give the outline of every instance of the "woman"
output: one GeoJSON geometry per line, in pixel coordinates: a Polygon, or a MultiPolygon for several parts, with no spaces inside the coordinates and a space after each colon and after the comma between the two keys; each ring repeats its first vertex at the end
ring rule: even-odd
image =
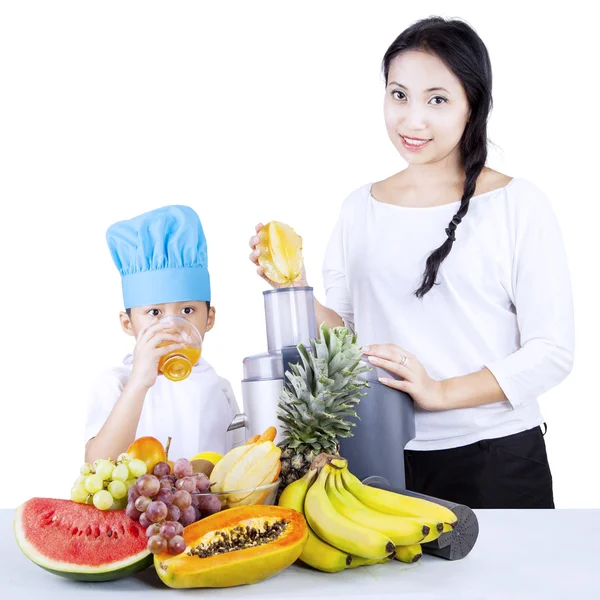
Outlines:
{"type": "MultiPolygon", "coordinates": [[[[411,26],[391,44],[382,62],[385,81],[384,117],[389,138],[409,167],[384,180],[359,187],[345,199],[326,252],[323,269],[327,306],[316,302],[317,320],[332,326],[346,325],[358,333],[370,362],[403,378],[381,381],[412,396],[416,406],[416,437],[405,447],[407,489],[480,508],[554,508],[552,481],[541,426],[543,420],[536,397],[561,382],[572,369],[574,340],[570,277],[559,225],[546,195],[527,179],[513,178],[486,167],[487,121],[492,104],[490,60],[483,42],[467,23],[430,17],[411,26]]],[[[258,265],[257,237],[252,237],[250,259],[258,265]]],[[[298,285],[307,285],[305,273],[298,285]]]]}

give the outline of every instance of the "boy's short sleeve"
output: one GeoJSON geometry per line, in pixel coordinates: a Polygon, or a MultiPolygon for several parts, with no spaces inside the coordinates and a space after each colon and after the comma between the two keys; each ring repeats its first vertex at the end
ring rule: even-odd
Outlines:
{"type": "MultiPolygon", "coordinates": [[[[230,407],[231,419],[241,412],[239,405],[236,399],[231,385],[229,381],[223,377],[219,377],[221,389],[227,400],[230,407]]],[[[227,441],[227,445],[229,449],[245,444],[246,439],[244,427],[232,431],[226,432],[227,441]]]]}
{"type": "Polygon", "coordinates": [[[84,446],[91,439],[96,436],[106,421],[109,415],[120,396],[127,381],[130,371],[126,368],[115,368],[107,370],[97,377],[90,390],[88,399],[84,432],[84,446]]]}

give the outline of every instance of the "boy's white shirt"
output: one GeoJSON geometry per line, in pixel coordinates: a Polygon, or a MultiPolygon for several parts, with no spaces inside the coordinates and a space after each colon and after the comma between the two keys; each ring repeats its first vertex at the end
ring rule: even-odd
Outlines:
{"type": "MultiPolygon", "coordinates": [[[[167,438],[171,437],[169,459],[189,458],[201,451],[212,451],[224,454],[232,448],[245,442],[244,428],[226,432],[233,417],[240,411],[231,386],[227,380],[219,376],[205,359],[201,358],[188,378],[179,382],[173,382],[160,374],[146,395],[135,437],[150,436],[158,439],[166,446],[167,438]]],[[[130,353],[123,361],[123,365],[106,370],[97,379],[91,390],[88,403],[85,427],[85,443],[97,435],[111,412],[131,374],[133,357],[130,353]]]]}

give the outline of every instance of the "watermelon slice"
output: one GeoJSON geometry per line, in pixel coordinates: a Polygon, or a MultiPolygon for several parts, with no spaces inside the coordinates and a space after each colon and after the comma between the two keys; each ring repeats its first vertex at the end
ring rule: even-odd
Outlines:
{"type": "Polygon", "coordinates": [[[126,515],[124,510],[101,511],[90,505],[76,503],[69,500],[42,498],[32,498],[17,509],[14,524],[15,537],[20,548],[28,558],[41,567],[57,575],[80,581],[108,581],[122,578],[152,565],[152,556],[147,548],[147,540],[144,528],[126,515]]]}

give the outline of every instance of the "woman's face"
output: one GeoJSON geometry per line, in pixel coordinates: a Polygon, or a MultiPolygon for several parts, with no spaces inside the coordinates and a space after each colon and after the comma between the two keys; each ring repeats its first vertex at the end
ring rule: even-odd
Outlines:
{"type": "Polygon", "coordinates": [[[393,59],[390,65],[384,103],[384,113],[387,132],[392,142],[400,154],[408,163],[413,165],[433,163],[449,158],[459,158],[459,143],[470,114],[467,97],[460,81],[437,56],[421,51],[406,51],[393,59]]]}

